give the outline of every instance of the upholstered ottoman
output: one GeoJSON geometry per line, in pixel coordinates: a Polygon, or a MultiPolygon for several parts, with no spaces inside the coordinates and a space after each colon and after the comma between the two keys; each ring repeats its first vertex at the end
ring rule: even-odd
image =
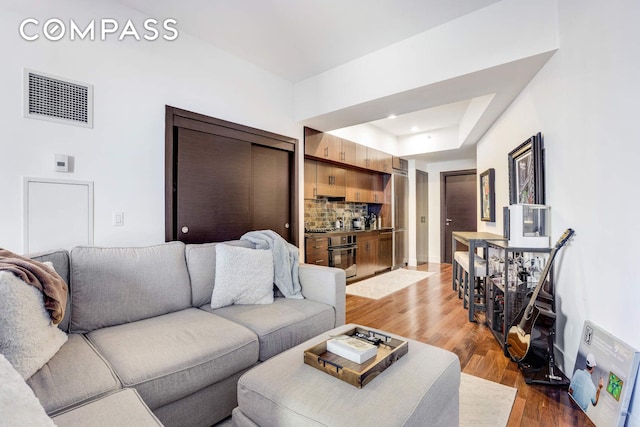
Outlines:
{"type": "Polygon", "coordinates": [[[333,335],[338,335],[359,325],[350,324],[331,330],[274,357],[251,369],[242,376],[238,383],[238,407],[234,409],[232,418],[235,426],[333,426],[454,426],[458,425],[460,370],[459,360],[455,354],[429,345],[383,332],[383,333],[409,342],[408,353],[363,387],[359,389],[326,373],[305,364],[303,360],[303,351],[333,335]]]}

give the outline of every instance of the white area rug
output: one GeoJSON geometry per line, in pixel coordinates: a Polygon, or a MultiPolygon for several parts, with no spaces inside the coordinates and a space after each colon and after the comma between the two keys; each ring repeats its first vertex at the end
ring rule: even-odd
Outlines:
{"type": "Polygon", "coordinates": [[[460,396],[460,415],[459,426],[486,426],[491,427],[506,426],[508,422],[509,417],[515,398],[517,392],[516,388],[510,387],[497,383],[485,380],[468,374],[461,373],[460,396]]]}
{"type": "Polygon", "coordinates": [[[436,273],[404,269],[401,268],[390,272],[357,282],[346,287],[346,294],[375,299],[379,299],[413,284],[430,276],[436,273]]]}
{"type": "MultiPolygon", "coordinates": [[[[461,382],[459,392],[460,399],[459,412],[459,425],[462,427],[476,426],[499,427],[506,426],[508,421],[517,390],[514,388],[506,386],[463,373],[461,373],[461,382]]],[[[215,425],[217,427],[232,427],[231,417],[215,425]]]]}

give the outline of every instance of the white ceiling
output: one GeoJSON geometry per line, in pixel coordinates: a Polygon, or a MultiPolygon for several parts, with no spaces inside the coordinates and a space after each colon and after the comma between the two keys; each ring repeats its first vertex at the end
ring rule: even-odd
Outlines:
{"type": "Polygon", "coordinates": [[[388,133],[398,136],[402,136],[420,133],[428,133],[435,130],[457,126],[463,117],[471,100],[466,100],[460,101],[397,116],[390,116],[387,118],[370,122],[373,125],[382,129],[388,133]]]}
{"type": "Polygon", "coordinates": [[[487,6],[500,0],[181,0],[118,0],[122,3],[151,16],[171,17],[177,19],[181,32],[186,32],[295,83],[385,47],[487,6]]]}
{"type": "MultiPolygon", "coordinates": [[[[441,25],[488,6],[501,0],[182,0],[115,0],[150,16],[163,16],[177,19],[181,33],[185,32],[292,82],[296,83],[441,25]]],[[[467,89],[469,99],[458,99],[446,94],[439,99],[423,100],[427,93],[407,94],[396,98],[398,111],[405,113],[392,120],[380,119],[368,111],[372,106],[363,105],[358,111],[336,112],[309,124],[321,130],[331,130],[349,125],[369,123],[397,137],[415,133],[410,128],[418,126],[417,133],[458,126],[472,97],[492,93],[500,93],[501,87],[477,87],[467,89]],[[415,100],[417,95],[423,96],[421,100],[415,100]]],[[[508,86],[501,104],[505,108],[534,74],[527,76],[525,72],[521,78],[495,78],[488,83],[485,77],[481,85],[508,86]]],[[[416,154],[410,157],[434,161],[474,157],[476,152],[467,145],[443,152],[416,154]]],[[[492,116],[478,119],[480,123],[469,136],[470,144],[475,144],[502,111],[495,108],[492,116]]]]}

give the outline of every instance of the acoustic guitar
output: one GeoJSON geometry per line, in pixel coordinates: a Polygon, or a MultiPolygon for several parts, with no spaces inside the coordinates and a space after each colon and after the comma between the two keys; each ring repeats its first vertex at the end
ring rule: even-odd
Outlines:
{"type": "Polygon", "coordinates": [[[541,311],[536,304],[537,297],[548,275],[557,253],[571,238],[576,232],[570,228],[565,231],[551,251],[545,267],[528,303],[515,318],[508,332],[507,339],[507,350],[512,360],[518,362],[522,362],[526,357],[531,347],[531,333],[541,311]]]}

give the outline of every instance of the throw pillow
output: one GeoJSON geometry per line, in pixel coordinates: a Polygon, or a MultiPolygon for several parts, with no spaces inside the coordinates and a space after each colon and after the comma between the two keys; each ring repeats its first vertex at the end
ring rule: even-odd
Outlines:
{"type": "Polygon", "coordinates": [[[67,340],[67,335],[52,323],[49,312],[44,308],[44,301],[42,292],[35,287],[27,284],[10,272],[0,271],[0,351],[21,375],[26,380],[47,363],[67,340]]]}
{"type": "Polygon", "coordinates": [[[0,388],[0,424],[8,426],[50,426],[55,427],[54,423],[46,414],[42,406],[32,390],[4,356],[0,353],[0,377],[2,381],[0,388]]]}
{"type": "Polygon", "coordinates": [[[261,250],[232,246],[219,243],[216,247],[216,259],[215,282],[210,306],[214,309],[234,304],[268,304],[273,303],[273,282],[274,272],[272,250],[261,250]]]}

